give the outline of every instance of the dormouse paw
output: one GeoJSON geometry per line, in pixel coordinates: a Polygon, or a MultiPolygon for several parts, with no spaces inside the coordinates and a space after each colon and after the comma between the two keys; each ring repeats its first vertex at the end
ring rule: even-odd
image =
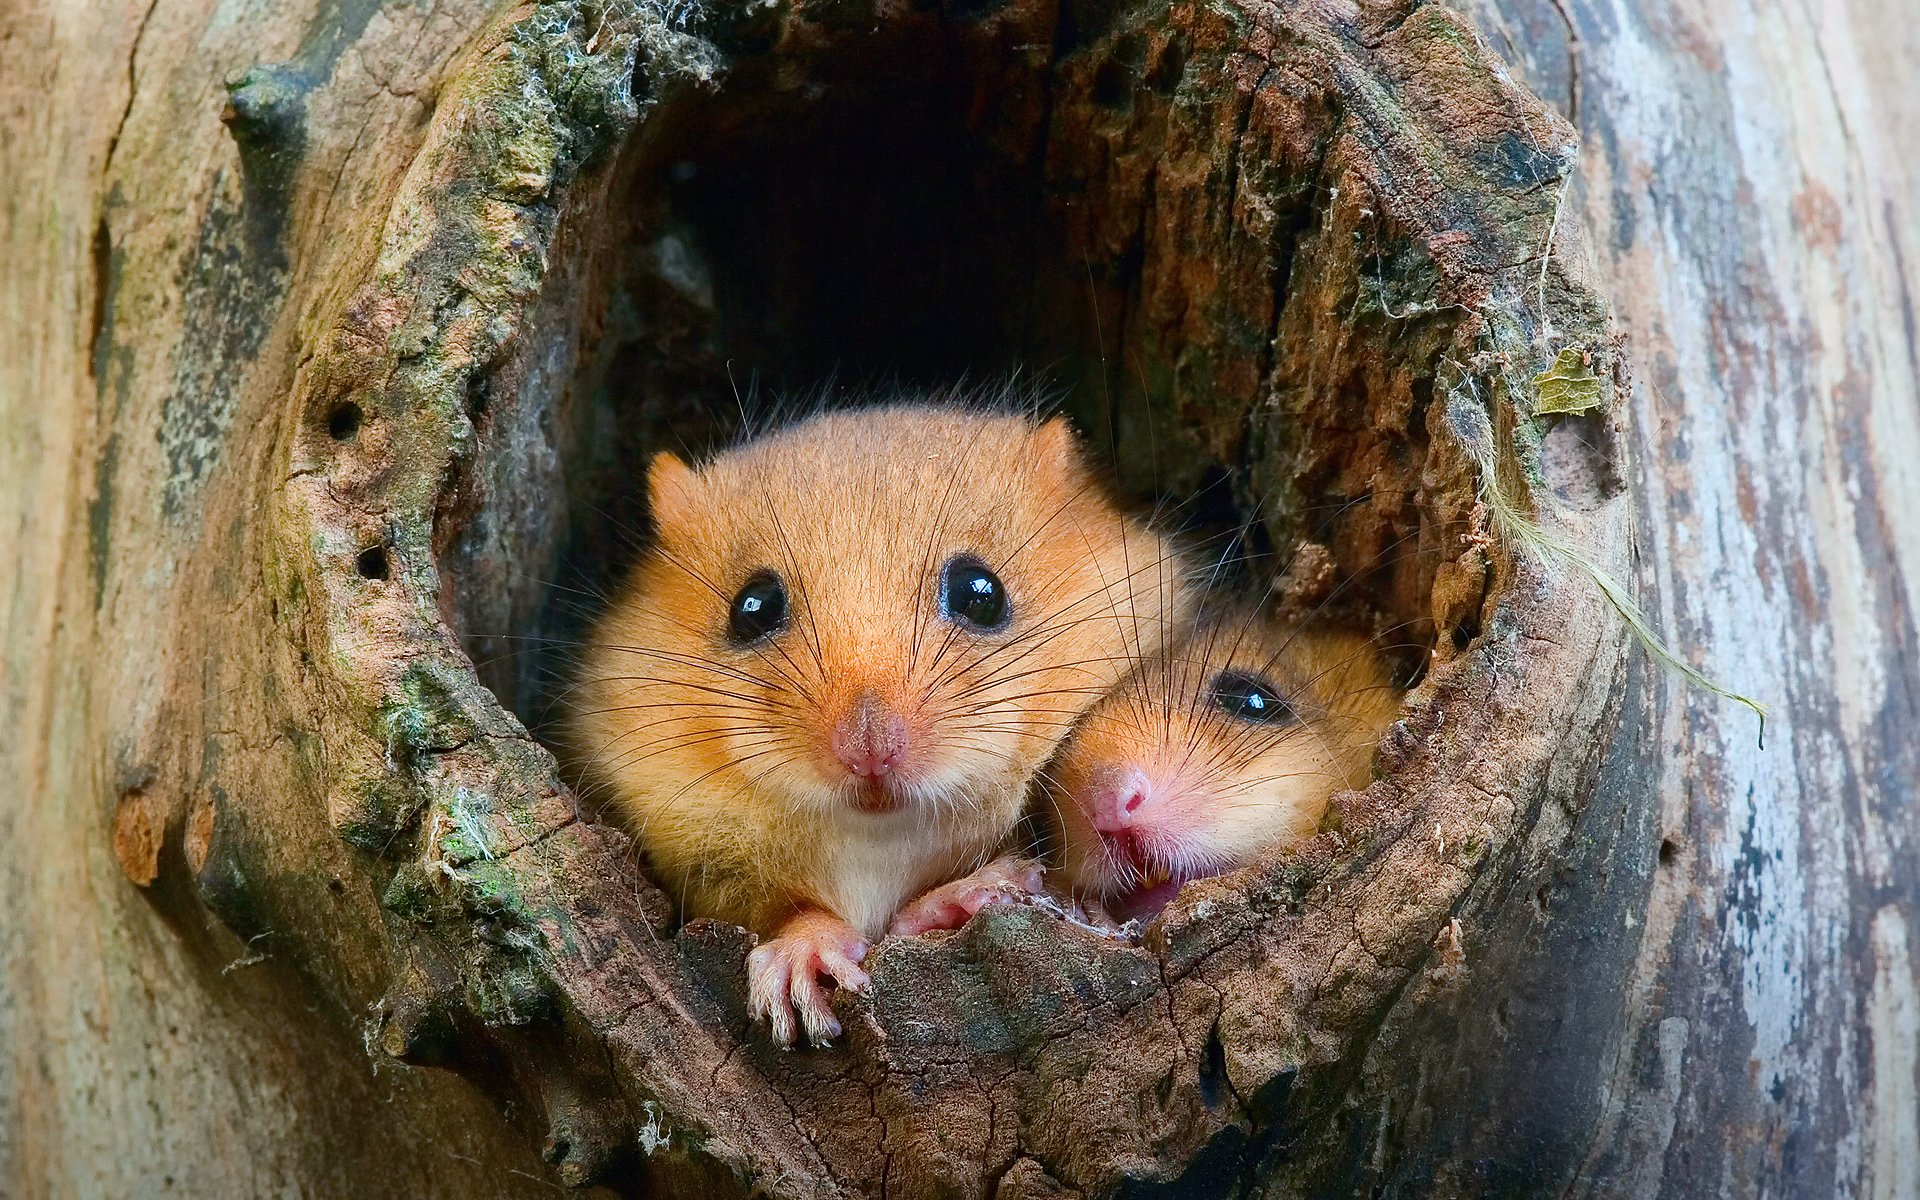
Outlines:
{"type": "Polygon", "coordinates": [[[832,1010],[829,989],[820,982],[824,975],[843,988],[864,994],[870,987],[870,978],[860,965],[869,947],[852,926],[828,913],[804,913],[785,924],[777,936],[751,950],[746,961],[750,1019],[768,1022],[774,1044],[789,1049],[801,1031],[812,1045],[825,1046],[843,1030],[832,1010]]]}
{"type": "Polygon", "coordinates": [[[902,908],[896,915],[889,931],[894,936],[912,936],[931,931],[958,929],[982,909],[998,905],[1029,902],[1044,891],[1043,869],[1038,862],[1010,856],[997,859],[969,875],[931,890],[902,908]]]}

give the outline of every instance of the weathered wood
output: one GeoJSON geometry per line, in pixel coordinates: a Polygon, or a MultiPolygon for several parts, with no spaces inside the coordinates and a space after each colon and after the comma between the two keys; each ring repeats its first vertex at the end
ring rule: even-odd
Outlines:
{"type": "MultiPolygon", "coordinates": [[[[6,580],[0,703],[10,734],[1,746],[0,885],[8,895],[0,942],[0,1191],[17,1196],[346,1194],[408,1196],[458,1188],[491,1195],[550,1193],[535,1145],[508,1132],[495,1103],[452,1075],[391,1070],[357,1048],[366,1015],[293,968],[300,943],[283,924],[233,933],[194,899],[191,838],[234,787],[285,790],[305,731],[273,722],[249,681],[266,655],[289,653],[259,582],[259,489],[277,476],[274,412],[301,353],[303,278],[368,252],[378,225],[340,216],[382,206],[419,139],[432,85],[482,16],[482,5],[400,8],[282,5],[216,23],[211,4],[8,6],[0,21],[0,560],[6,580]],[[274,60],[297,60],[318,86],[306,98],[304,153],[260,196],[222,119],[225,76],[274,60]],[[164,832],[159,877],[144,895],[114,857],[116,812],[164,832]]],[[[358,931],[378,929],[377,907],[313,864],[307,918],[342,935],[323,971],[375,979],[385,970],[358,931]]],[[[300,839],[344,863],[319,815],[260,806],[278,828],[214,826],[213,839],[300,839]]]]}
{"type": "Polygon", "coordinates": [[[1487,5],[1480,21],[1607,152],[1559,211],[1574,138],[1437,5],[988,4],[277,9],[239,24],[189,0],[115,17],[34,11],[0,18],[0,161],[6,165],[0,548],[18,569],[5,628],[6,775],[30,802],[0,808],[6,968],[0,979],[0,1171],[28,1194],[136,1190],[510,1191],[549,1171],[678,1192],[1066,1195],[1175,1178],[1198,1192],[1867,1190],[1901,1195],[1914,1116],[1911,820],[1897,806],[1912,771],[1913,639],[1904,572],[1864,573],[1912,559],[1913,338],[1899,252],[1915,220],[1896,134],[1920,126],[1896,69],[1920,61],[1913,35],[1645,23],[1568,7],[1581,41],[1569,59],[1556,6],[1487,5]],[[594,509],[634,515],[620,482],[648,445],[708,435],[732,406],[728,361],[792,384],[844,367],[932,379],[1038,360],[1081,382],[1078,408],[1139,494],[1192,492],[1217,464],[1282,545],[1312,538],[1384,622],[1413,622],[1441,651],[1371,790],[1342,800],[1343,830],[1263,874],[1199,888],[1145,948],[1117,948],[1031,911],[990,917],[951,940],[883,945],[845,1050],[779,1057],[746,1034],[737,978],[743,935],[704,923],[676,932],[617,835],[585,821],[526,722],[550,696],[511,635],[565,633],[561,557],[608,548],[594,509]],[[1546,524],[1619,571],[1636,510],[1650,593],[1704,663],[1787,710],[1766,757],[1748,752],[1743,718],[1621,669],[1621,632],[1576,576],[1474,546],[1473,413],[1486,413],[1546,524]],[[1609,415],[1532,424],[1525,382],[1570,342],[1624,373],[1586,257],[1594,227],[1641,381],[1609,415]],[[1801,114],[1846,115],[1830,175],[1779,158],[1801,114]],[[1796,210],[1742,199],[1766,179],[1823,178],[1796,210]],[[1711,153],[1675,162],[1677,111],[1726,133],[1711,153]],[[1686,55],[1724,64],[1748,91],[1694,88],[1686,55]],[[1777,61],[1789,98],[1731,109],[1777,61]]]}
{"type": "Polygon", "coordinates": [[[1632,411],[1641,592],[1691,659],[1773,706],[1763,749],[1746,713],[1642,676],[1570,857],[1532,864],[1511,917],[1472,942],[1484,966],[1456,1001],[1381,1045],[1371,1069],[1381,1083],[1354,1117],[1380,1145],[1385,1180],[1411,1194],[1508,1186],[1574,1196],[1827,1195],[1890,1197],[1920,1193],[1920,995],[1911,946],[1920,900],[1914,796],[1920,769],[1914,582],[1920,563],[1920,479],[1911,466],[1920,426],[1914,311],[1920,106],[1910,85],[1920,34],[1903,5],[1487,3],[1472,6],[1491,45],[1582,130],[1584,157],[1573,203],[1586,216],[1638,376],[1632,411]]]}

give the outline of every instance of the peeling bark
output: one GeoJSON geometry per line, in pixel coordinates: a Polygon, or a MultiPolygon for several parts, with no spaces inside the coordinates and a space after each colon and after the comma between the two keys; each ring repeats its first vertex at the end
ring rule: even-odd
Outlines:
{"type": "MultiPolygon", "coordinates": [[[[1914,659],[1859,648],[1913,645],[1904,579],[1847,597],[1846,619],[1815,635],[1823,589],[1910,553],[1902,475],[1875,457],[1912,444],[1913,330],[1868,310],[1872,287],[1905,295],[1904,242],[1913,211],[1873,149],[1916,116],[1837,89],[1764,114],[1839,113],[1852,198],[1802,187],[1793,228],[1701,165],[1658,210],[1628,190],[1664,134],[1632,71],[1711,116],[1658,53],[1767,61],[1731,31],[1557,5],[1484,5],[1479,29],[1579,118],[1587,140],[1510,78],[1466,17],[1438,5],[1075,3],[285,7],[236,28],[186,0],[113,21],[29,13],[0,20],[0,155],[9,165],[4,550],[19,571],[6,629],[7,774],[40,803],[5,809],[0,873],[27,905],[5,924],[2,1170],[29,1194],[81,1191],[544,1191],[548,1179],[668,1194],[1090,1196],[1156,1183],[1201,1194],[1798,1191],[1899,1193],[1913,1108],[1912,872],[1898,804],[1914,659]],[[1138,948],[1103,940],[1034,910],[992,912],[951,938],[883,943],[839,1051],[778,1055],[746,1029],[739,929],[674,919],[620,834],[585,815],[539,735],[554,655],[509,651],[577,623],[561,590],[619,564],[605,515],[637,524],[634,466],[649,449],[723,434],[740,369],[773,388],[812,385],[832,371],[933,381],[1045,363],[1136,497],[1201,495],[1213,514],[1259,512],[1272,545],[1307,548],[1284,593],[1346,605],[1437,648],[1368,790],[1337,799],[1338,827],[1280,863],[1192,888],[1138,948]],[[1486,437],[1539,523],[1620,574],[1642,547],[1643,588],[1710,668],[1754,662],[1761,629],[1798,628],[1805,672],[1780,687],[1792,768],[1740,748],[1747,725],[1636,670],[1605,602],[1575,571],[1485,539],[1474,439],[1486,437]],[[1758,354],[1770,270],[1836,287],[1851,326],[1800,335],[1791,361],[1758,354]],[[1533,418],[1531,382],[1568,345],[1592,354],[1608,404],[1587,417],[1533,418]],[[1828,374],[1830,404],[1792,409],[1826,459],[1779,451],[1780,409],[1726,421],[1729,387],[1801,398],[1828,374]],[[1818,780],[1837,789],[1844,845],[1791,807],[1818,780]],[[1732,265],[1745,290],[1710,287],[1717,254],[1777,243],[1783,258],[1732,265]],[[1650,231],[1737,212],[1751,240],[1650,231]],[[1793,1120],[1804,1118],[1855,1150],[1796,1151],[1793,1120]],[[1842,490],[1790,520],[1829,460],[1842,490]],[[1732,575],[1728,547],[1750,545],[1763,577],[1732,575]],[[1716,336],[1709,359],[1667,330],[1716,336]],[[1601,278],[1621,297],[1617,343],[1601,278]]],[[[1823,56],[1866,43],[1806,32],[1823,56]]]]}

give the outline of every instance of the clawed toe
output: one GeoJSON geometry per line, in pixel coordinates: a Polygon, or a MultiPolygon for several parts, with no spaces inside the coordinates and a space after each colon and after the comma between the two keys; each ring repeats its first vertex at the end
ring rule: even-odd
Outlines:
{"type": "Polygon", "coordinates": [[[812,1045],[825,1046],[843,1030],[832,1009],[830,989],[821,985],[822,975],[848,990],[863,993],[870,991],[870,977],[860,966],[868,947],[846,923],[824,916],[797,917],[781,935],[751,950],[747,962],[749,1014],[754,1021],[767,1021],[772,1042],[783,1049],[792,1047],[802,1032],[812,1045]]]}
{"type": "Polygon", "coordinates": [[[934,889],[907,906],[896,915],[889,932],[896,936],[913,936],[930,931],[959,929],[980,911],[987,908],[1029,901],[1044,889],[1043,873],[1039,864],[1028,860],[1010,858],[997,860],[966,877],[934,889]]]}

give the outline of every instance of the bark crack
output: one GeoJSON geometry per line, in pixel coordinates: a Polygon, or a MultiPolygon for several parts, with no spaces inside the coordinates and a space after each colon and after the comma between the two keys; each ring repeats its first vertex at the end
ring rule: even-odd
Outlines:
{"type": "Polygon", "coordinates": [[[127,72],[128,94],[126,102],[109,143],[102,170],[102,181],[111,173],[114,157],[123,132],[133,109],[137,87],[137,66],[140,48],[150,22],[158,6],[159,0],[149,0],[138,25],[129,55],[127,72]]]}
{"type": "Polygon", "coordinates": [[[1567,6],[1566,0],[1551,0],[1554,9],[1566,30],[1567,38],[1567,56],[1569,76],[1568,91],[1568,120],[1578,131],[1580,125],[1581,79],[1581,41],[1577,27],[1567,6]]]}
{"type": "Polygon", "coordinates": [[[132,111],[136,95],[139,51],[149,23],[158,5],[158,0],[150,0],[137,27],[128,57],[127,78],[127,99],[108,143],[101,170],[98,195],[101,197],[92,249],[92,297],[88,365],[97,385],[102,366],[102,338],[106,329],[112,289],[112,233],[107,211],[111,195],[108,184],[118,146],[132,111]]]}

